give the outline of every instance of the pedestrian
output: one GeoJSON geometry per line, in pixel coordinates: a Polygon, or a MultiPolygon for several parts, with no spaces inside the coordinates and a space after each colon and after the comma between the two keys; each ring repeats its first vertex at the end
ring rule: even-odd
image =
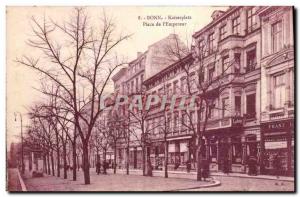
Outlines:
{"type": "Polygon", "coordinates": [[[189,173],[190,173],[191,167],[191,163],[189,159],[188,159],[186,163],[187,171],[189,173]]]}
{"type": "Polygon", "coordinates": [[[106,170],[107,166],[107,163],[104,159],[103,164],[103,174],[107,174],[106,170]]]}
{"type": "Polygon", "coordinates": [[[99,176],[100,172],[101,165],[99,160],[96,164],[96,172],[99,176]]]}
{"type": "Polygon", "coordinates": [[[225,157],[223,160],[223,172],[228,175],[229,173],[229,161],[228,157],[225,157]]]}
{"type": "Polygon", "coordinates": [[[202,161],[203,165],[202,172],[202,176],[204,179],[205,182],[207,180],[205,179],[209,177],[209,164],[208,159],[207,161],[206,159],[202,161]]]}

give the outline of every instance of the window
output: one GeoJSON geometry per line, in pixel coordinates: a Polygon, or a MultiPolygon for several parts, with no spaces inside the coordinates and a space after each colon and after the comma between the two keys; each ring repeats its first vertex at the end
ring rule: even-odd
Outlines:
{"type": "Polygon", "coordinates": [[[141,91],[142,89],[142,84],[144,80],[144,75],[142,73],[141,77],[141,81],[140,79],[141,85],[141,91]]]}
{"type": "Polygon", "coordinates": [[[246,98],[246,118],[249,119],[255,118],[256,114],[256,94],[249,94],[251,95],[247,95],[246,98]]]}
{"type": "Polygon", "coordinates": [[[134,81],[131,81],[131,93],[133,93],[134,89],[134,81]]]}
{"type": "Polygon", "coordinates": [[[229,56],[227,55],[223,57],[222,60],[222,74],[224,74],[228,72],[229,68],[228,69],[229,65],[229,56]]]}
{"type": "Polygon", "coordinates": [[[140,87],[139,86],[139,80],[137,76],[136,81],[136,92],[138,92],[140,87]]]}
{"type": "Polygon", "coordinates": [[[184,95],[187,91],[187,80],[188,79],[185,78],[181,79],[181,93],[184,93],[184,95]]]}
{"type": "Polygon", "coordinates": [[[214,33],[210,33],[212,34],[209,34],[208,39],[208,52],[210,55],[213,51],[214,43],[214,33]]]}
{"type": "Polygon", "coordinates": [[[202,68],[200,68],[199,73],[199,79],[200,83],[203,83],[204,82],[204,78],[205,74],[204,73],[204,69],[202,68]]]}
{"type": "Polygon", "coordinates": [[[213,79],[215,70],[215,67],[213,67],[209,69],[208,76],[209,81],[210,83],[213,79]]]}
{"type": "Polygon", "coordinates": [[[195,73],[191,73],[189,77],[189,80],[190,84],[189,82],[191,92],[195,92],[197,89],[197,83],[196,79],[197,75],[196,77],[195,73]]]}
{"type": "Polygon", "coordinates": [[[241,96],[235,96],[235,114],[236,116],[240,116],[241,114],[241,96]]]}
{"type": "Polygon", "coordinates": [[[177,94],[178,92],[177,93],[178,87],[178,81],[174,81],[173,84],[173,94],[177,94]]]}
{"type": "Polygon", "coordinates": [[[172,89],[171,84],[168,84],[167,87],[167,96],[172,96],[172,89]]]}
{"type": "Polygon", "coordinates": [[[284,74],[281,74],[274,77],[274,89],[275,87],[274,94],[274,106],[276,109],[284,106],[285,98],[285,89],[284,74]]]}
{"type": "Polygon", "coordinates": [[[213,118],[214,116],[215,106],[214,102],[213,104],[209,105],[208,110],[209,110],[208,114],[208,118],[213,118]]]}
{"type": "Polygon", "coordinates": [[[248,51],[247,54],[247,59],[246,72],[249,72],[255,70],[256,62],[256,48],[253,49],[248,51]]]}
{"type": "Polygon", "coordinates": [[[203,39],[199,41],[199,46],[200,60],[204,55],[204,40],[203,39]]]}
{"type": "Polygon", "coordinates": [[[242,145],[241,138],[239,137],[233,137],[232,140],[232,162],[235,163],[241,163],[242,161],[242,145]]]}
{"type": "Polygon", "coordinates": [[[232,31],[234,35],[238,35],[240,32],[240,16],[237,17],[232,20],[232,31]]]}
{"type": "Polygon", "coordinates": [[[226,25],[224,25],[220,27],[220,40],[224,39],[226,35],[226,25]]]}
{"type": "Polygon", "coordinates": [[[184,127],[187,123],[187,116],[185,112],[183,112],[182,115],[182,124],[184,127]]]}
{"type": "Polygon", "coordinates": [[[178,131],[179,121],[178,113],[174,113],[174,123],[173,121],[174,125],[173,124],[174,127],[173,132],[177,132],[178,131]]]}
{"type": "Polygon", "coordinates": [[[160,88],[158,91],[158,93],[161,97],[164,93],[164,92],[163,88],[160,88]]]}
{"type": "Polygon", "coordinates": [[[246,11],[247,19],[247,32],[249,33],[253,31],[256,25],[255,17],[254,12],[255,14],[254,7],[252,7],[246,11]]]}
{"type": "Polygon", "coordinates": [[[241,58],[241,54],[239,53],[234,53],[234,72],[236,73],[240,73],[241,58]]]}
{"type": "Polygon", "coordinates": [[[227,97],[225,98],[223,98],[222,101],[222,117],[227,117],[229,114],[229,98],[227,97]]]}
{"type": "Polygon", "coordinates": [[[282,23],[283,22],[279,21],[273,24],[272,25],[271,35],[272,39],[272,52],[274,53],[279,51],[282,47],[282,38],[283,40],[282,33],[282,23]]]}

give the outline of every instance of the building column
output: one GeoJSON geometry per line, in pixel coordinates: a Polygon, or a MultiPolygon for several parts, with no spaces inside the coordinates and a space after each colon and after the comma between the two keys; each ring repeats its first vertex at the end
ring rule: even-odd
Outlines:
{"type": "Polygon", "coordinates": [[[266,77],[266,81],[267,97],[266,107],[267,109],[265,110],[270,111],[272,107],[272,88],[271,77],[268,73],[266,77]]]}

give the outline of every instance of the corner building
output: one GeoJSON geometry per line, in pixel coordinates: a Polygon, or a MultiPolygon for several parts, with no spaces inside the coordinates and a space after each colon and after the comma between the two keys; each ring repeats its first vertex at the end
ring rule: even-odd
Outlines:
{"type": "MultiPolygon", "coordinates": [[[[223,77],[230,81],[230,85],[224,90],[216,101],[209,106],[211,113],[207,125],[205,136],[205,157],[210,163],[210,171],[223,171],[225,162],[229,162],[229,170],[233,172],[248,173],[248,161],[251,156],[257,158],[258,174],[271,174],[275,172],[273,166],[275,154],[280,161],[282,174],[291,175],[293,171],[294,155],[293,149],[294,145],[294,88],[293,84],[294,70],[293,19],[293,7],[267,7],[263,6],[257,7],[240,6],[232,7],[225,11],[215,11],[212,15],[212,21],[202,29],[193,34],[194,46],[191,53],[181,60],[171,65],[149,78],[143,83],[149,94],[186,94],[186,75],[182,70],[184,64],[193,64],[189,74],[192,79],[198,69],[197,62],[193,57],[193,50],[202,50],[206,48],[203,58],[204,66],[204,80],[212,80],[221,75],[228,64],[234,64],[226,71],[231,74],[223,77]]],[[[170,114],[170,130],[168,134],[169,154],[169,165],[171,169],[186,169],[186,160],[192,160],[192,168],[196,166],[195,161],[190,151],[192,134],[182,122],[186,121],[182,113],[170,114]]],[[[164,157],[162,147],[157,143],[151,153],[152,161],[157,169],[161,169],[163,157],[164,157]]],[[[160,122],[161,118],[158,111],[154,111],[149,121],[153,124],[160,122]]],[[[158,143],[162,138],[162,134],[157,131],[152,135],[158,143]]]]}

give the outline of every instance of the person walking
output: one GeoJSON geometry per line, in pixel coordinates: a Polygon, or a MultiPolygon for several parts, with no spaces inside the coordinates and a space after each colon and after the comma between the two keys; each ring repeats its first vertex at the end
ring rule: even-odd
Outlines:
{"type": "Polygon", "coordinates": [[[107,163],[104,159],[103,164],[103,174],[107,174],[106,170],[107,168],[107,163]]]}
{"type": "Polygon", "coordinates": [[[189,173],[190,173],[191,167],[191,163],[189,159],[188,159],[186,163],[187,171],[189,173]]]}
{"type": "Polygon", "coordinates": [[[96,172],[99,176],[100,172],[101,165],[99,161],[96,163],[96,172]]]}

